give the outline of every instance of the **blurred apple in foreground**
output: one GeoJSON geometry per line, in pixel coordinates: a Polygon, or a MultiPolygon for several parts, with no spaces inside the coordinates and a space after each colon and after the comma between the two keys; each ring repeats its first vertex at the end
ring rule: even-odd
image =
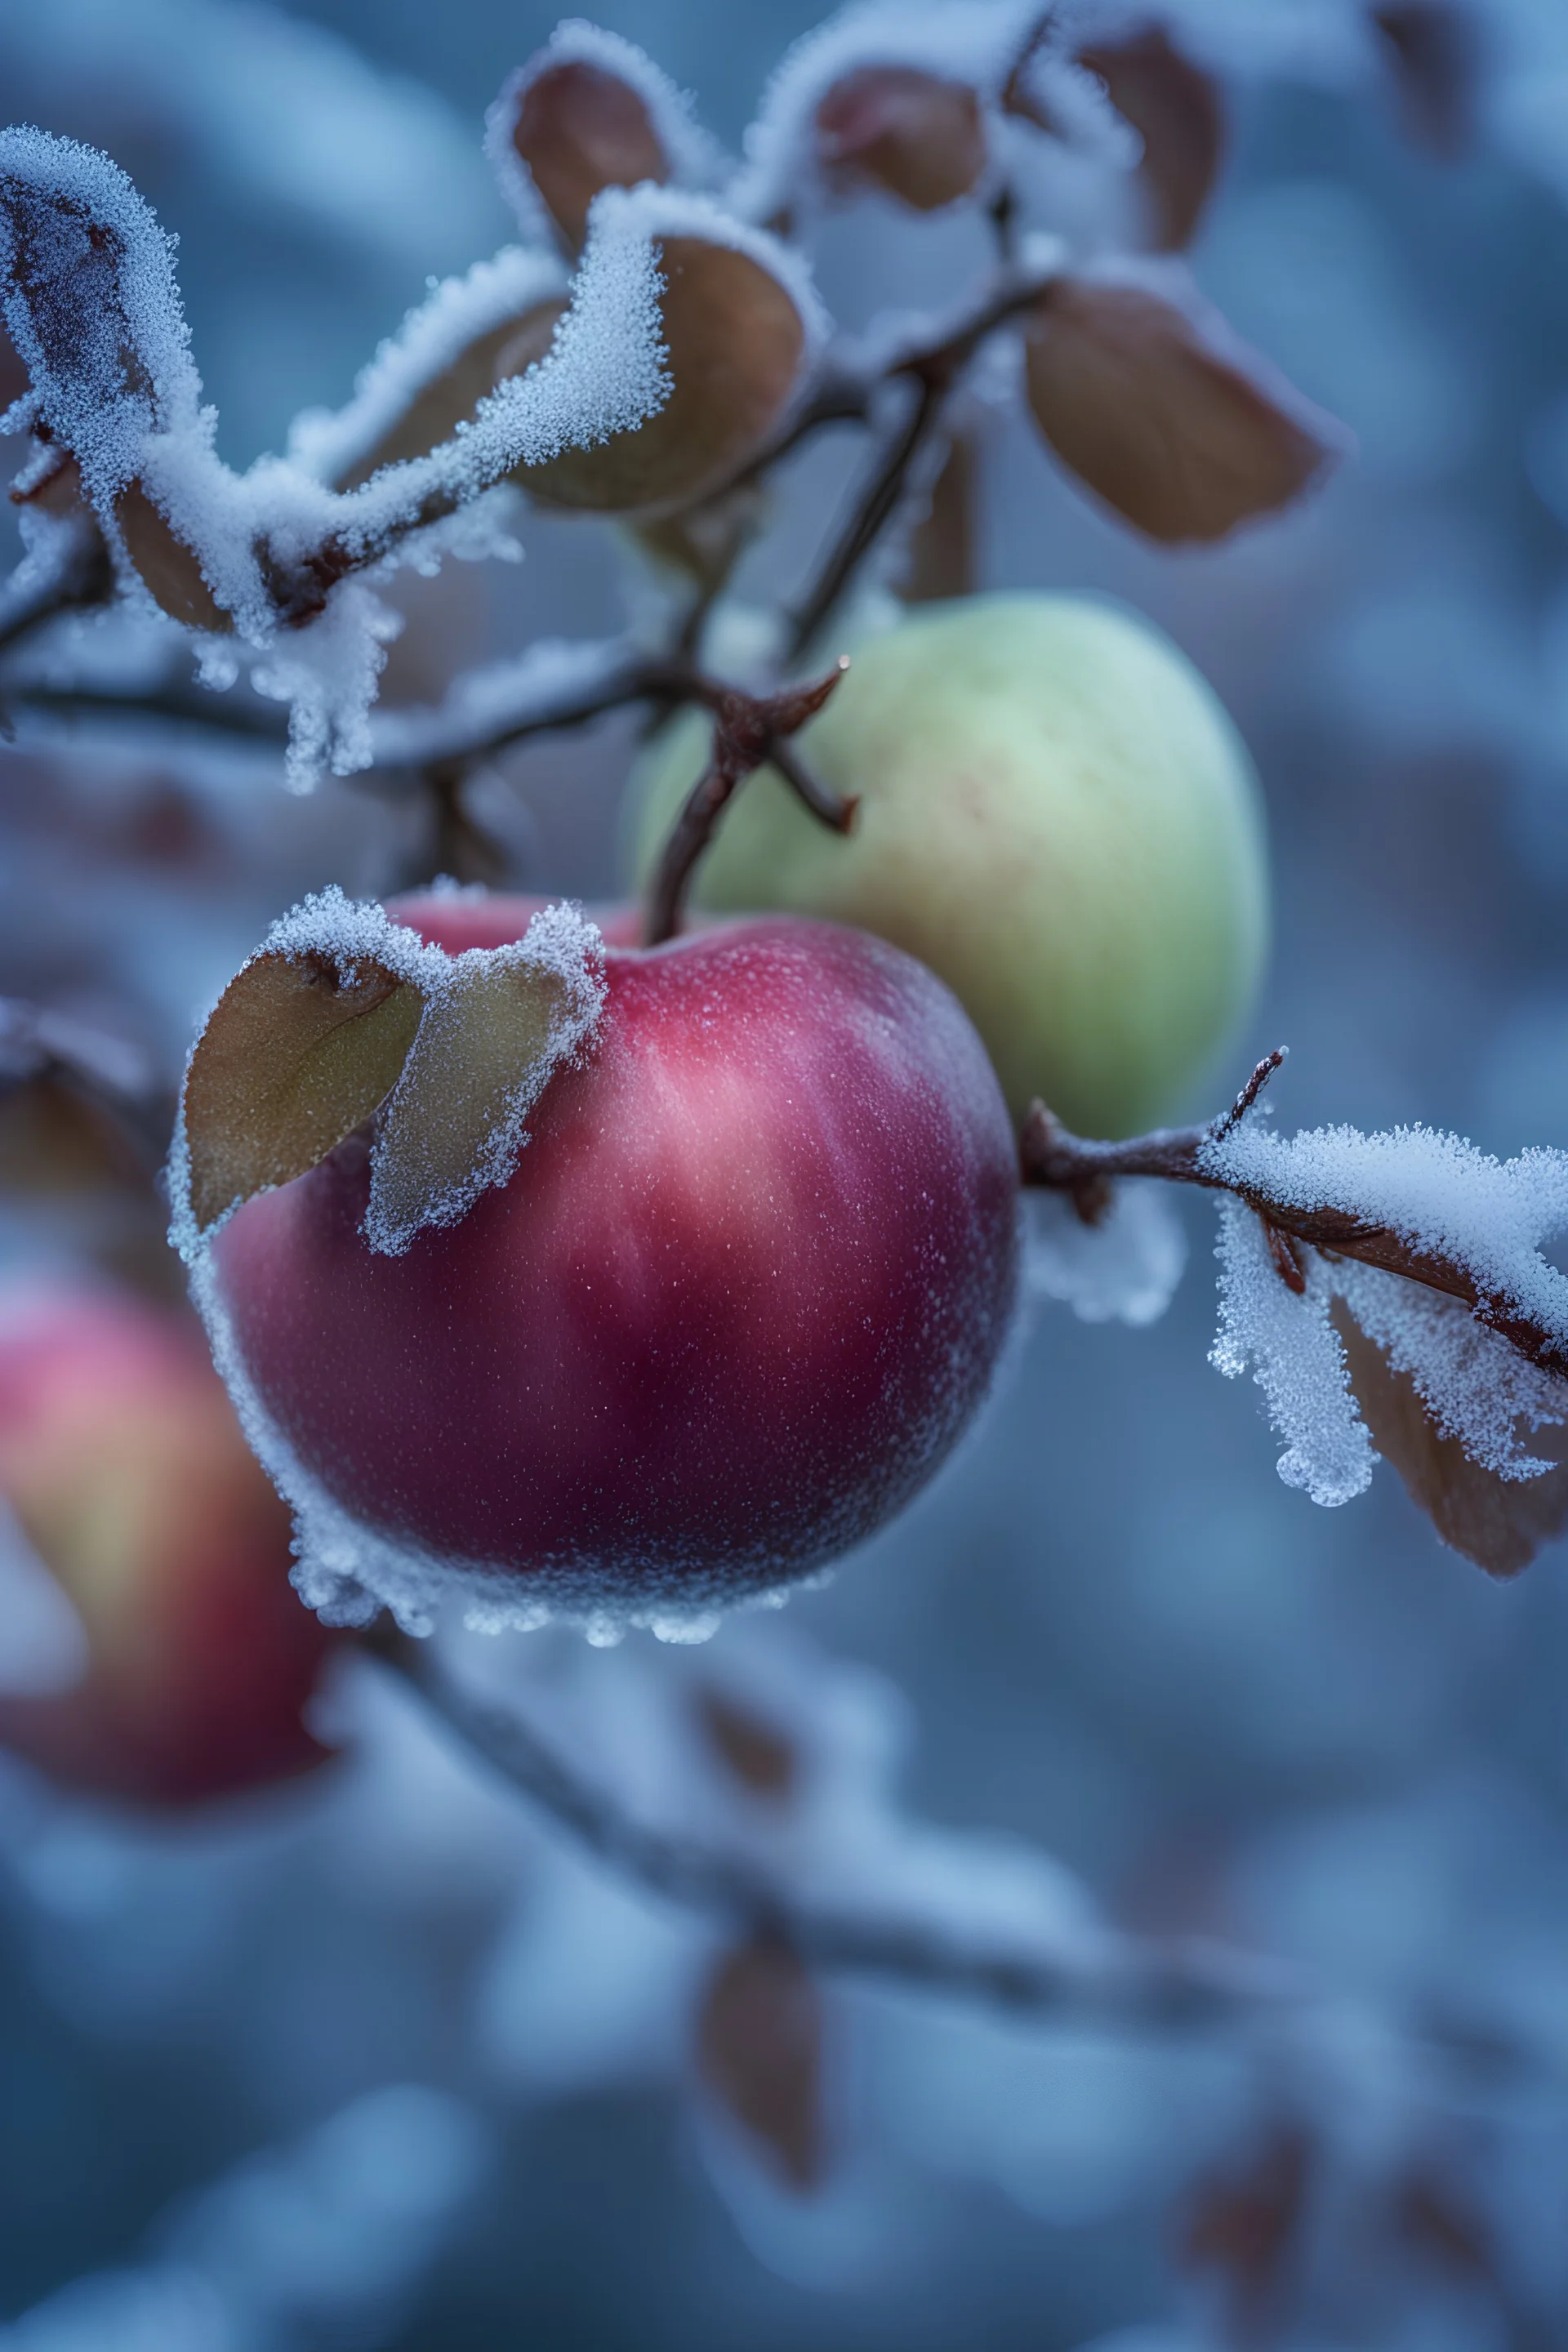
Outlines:
{"type": "Polygon", "coordinates": [[[194,1801],[298,1774],[327,1755],[300,1721],[330,1637],[290,1590],[289,1516],[249,1452],[194,1322],[120,1297],[28,1292],[0,1307],[0,1496],[79,1618],[88,1655],[85,1675],[66,1691],[0,1692],[0,1740],[66,1784],[99,1793],[163,1805],[194,1801]]]}
{"type": "MultiPolygon", "coordinates": [[[[774,919],[714,927],[650,951],[608,945],[597,1031],[576,1064],[555,1069],[526,1117],[531,1137],[509,1179],[479,1193],[458,1223],[419,1230],[400,1255],[378,1253],[362,1230],[372,1182],[365,1134],[353,1134],[308,1172],[246,1201],[216,1235],[215,1274],[246,1374],[305,1473],[357,1521],[488,1605],[552,1603],[578,1612],[704,1610],[784,1582],[838,1555],[904,1505],[949,1452],[985,1391],[1009,1325],[1016,1284],[1016,1145],[981,1043],[951,994],[921,965],[881,942],[836,927],[774,919]]],[[[521,940],[537,901],[432,897],[388,911],[449,955],[521,940]]]]}
{"type": "MultiPolygon", "coordinates": [[[[824,829],[771,769],[746,783],[698,874],[695,904],[709,910],[783,909],[862,927],[919,956],[954,990],[985,1042],[1016,1118],[1038,1096],[1079,1133],[1121,1137],[1170,1114],[1242,1015],[1259,971],[1267,934],[1267,870],[1257,788],[1245,750],[1215,695],[1178,650],[1145,623],[1085,599],[998,593],[927,607],[858,647],[846,682],[797,740],[801,754],[826,783],[860,804],[847,838],[824,829]]],[[[637,788],[635,860],[645,877],[706,759],[708,720],[691,714],[669,726],[647,755],[637,788]]]]}

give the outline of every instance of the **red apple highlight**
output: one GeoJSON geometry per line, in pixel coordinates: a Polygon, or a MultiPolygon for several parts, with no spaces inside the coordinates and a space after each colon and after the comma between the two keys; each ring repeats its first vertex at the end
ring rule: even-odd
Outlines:
{"type": "Polygon", "coordinates": [[[0,1739],[68,1786],[156,1804],[181,1804],[279,1780],[321,1762],[326,1754],[300,1721],[330,1637],[290,1591],[289,1516],[247,1446],[194,1321],[122,1297],[41,1292],[10,1303],[0,1318],[0,1489],[30,1544],[75,1608],[87,1637],[86,1675],[65,1692],[0,1695],[0,1739]]]}
{"type": "MultiPolygon", "coordinates": [[[[985,1391],[1009,1325],[1016,1286],[1016,1146],[998,1086],[977,1036],[953,997],[921,963],[868,935],[796,919],[766,918],[709,929],[651,951],[607,946],[604,1007],[590,1051],[545,1084],[510,1181],[481,1193],[458,1225],[419,1232],[400,1255],[377,1254],[363,1236],[371,1149],[362,1129],[306,1174],[245,1202],[218,1230],[210,1266],[226,1353],[268,1457],[310,1530],[309,1494],[325,1496],[365,1538],[361,1558],[336,1571],[416,1618],[427,1613],[432,1580],[489,1614],[526,1619],[542,1607],[663,1622],[784,1583],[837,1556],[904,1505],[949,1452],[985,1391]]],[[[390,911],[448,954],[518,940],[538,902],[432,897],[390,911]]]]}

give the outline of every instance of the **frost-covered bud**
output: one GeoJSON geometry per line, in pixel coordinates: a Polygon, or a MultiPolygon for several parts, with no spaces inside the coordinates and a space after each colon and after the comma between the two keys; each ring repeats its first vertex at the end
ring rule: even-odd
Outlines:
{"type": "Polygon", "coordinates": [[[1010,1323],[1016,1285],[1016,1143],[984,1048],[952,996],[919,963],[864,934],[780,919],[710,929],[650,952],[612,943],[569,908],[458,895],[373,908],[330,895],[297,909],[230,986],[192,1056],[173,1181],[178,1228],[216,1348],[264,1459],[298,1512],[300,1590],[340,1622],[363,1622],[383,1602],[419,1627],[451,1601],[489,1624],[567,1617],[679,1627],[818,1568],[884,1523],[935,1471],[984,1396],[1010,1323]]]}
{"type": "Polygon", "coordinates": [[[511,136],[514,150],[530,174],[569,251],[583,244],[592,199],[605,186],[634,186],[644,181],[665,182],[670,175],[669,162],[643,99],[627,82],[591,61],[565,61],[543,73],[522,91],[511,136]]]}
{"type": "Polygon", "coordinates": [[[1289,503],[1343,455],[1350,437],[1198,301],[1184,279],[1155,276],[1171,265],[1147,264],[1148,273],[1058,278],[1044,294],[1025,338],[1028,406],[1047,442],[1073,473],[1115,511],[1152,538],[1170,543],[1218,540],[1245,520],[1289,503]]]}
{"type": "Polygon", "coordinates": [[[816,106],[815,126],[818,161],[827,185],[842,194],[875,188],[919,212],[935,211],[972,193],[985,173],[988,152],[979,98],[973,87],[907,66],[889,64],[863,66],[836,83],[816,106]]]}
{"type": "MultiPolygon", "coordinates": [[[[823,782],[859,803],[847,838],[822,827],[771,769],[752,776],[697,874],[696,898],[713,912],[770,907],[858,925],[920,957],[952,988],[982,1034],[1016,1116],[1039,1095],[1082,1133],[1125,1135],[1167,1114],[1242,1013],[1258,972],[1267,927],[1267,877],[1257,790],[1245,751],[1215,697],[1182,656],[1151,628],[1091,603],[1037,595],[994,595],[931,606],[861,646],[833,699],[799,738],[803,758],[823,782]]],[[[647,872],[707,753],[700,728],[682,718],[658,738],[643,764],[637,856],[647,872]]]]}
{"type": "Polygon", "coordinates": [[[0,1314],[0,1491],[24,1539],[59,1589],[50,1615],[61,1631],[31,1690],[18,1691],[14,1673],[0,1698],[0,1740],[69,1785],[155,1804],[192,1801],[293,1775],[324,1759],[300,1719],[324,1656],[323,1631],[290,1592],[289,1519],[246,1444],[193,1324],[126,1297],[47,1292],[13,1296],[0,1314]]]}
{"type": "Polygon", "coordinates": [[[643,193],[618,202],[647,210],[660,276],[659,322],[672,390],[664,407],[632,432],[518,469],[512,478],[546,503],[611,512],[680,509],[722,488],[769,441],[790,405],[817,337],[816,301],[802,266],[773,237],[741,227],[701,199],[643,193]]]}

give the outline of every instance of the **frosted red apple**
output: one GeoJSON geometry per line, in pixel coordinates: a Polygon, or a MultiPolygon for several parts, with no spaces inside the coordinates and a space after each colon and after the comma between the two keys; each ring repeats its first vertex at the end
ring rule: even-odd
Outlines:
{"type": "Polygon", "coordinates": [[[68,1691],[0,1696],[0,1739],[68,1785],[160,1804],[190,1801],[287,1777],[322,1760],[325,1753],[300,1721],[330,1638],[290,1592],[289,1516],[247,1448],[195,1323],[124,1297],[44,1294],[8,1305],[0,1324],[0,1489],[30,1542],[76,1609],[87,1638],[88,1671],[68,1691]]]}
{"type": "MultiPolygon", "coordinates": [[[[456,1227],[420,1232],[402,1256],[377,1255],[360,1233],[369,1184],[367,1143],[355,1136],[308,1174],[245,1203],[217,1235],[215,1268],[246,1376],[302,1470],[375,1537],[569,1609],[707,1606],[786,1580],[836,1556],[897,1511],[947,1454],[986,1389],[1009,1322],[1016,1281],[1016,1144],[995,1078],[966,1015],[923,965],[867,935],[792,919],[762,919],[705,930],[651,951],[608,947],[605,1009],[587,1057],[548,1080],[510,1181],[483,1193],[456,1227]]],[[[535,902],[432,898],[391,910],[448,952],[518,940],[535,902]]]]}

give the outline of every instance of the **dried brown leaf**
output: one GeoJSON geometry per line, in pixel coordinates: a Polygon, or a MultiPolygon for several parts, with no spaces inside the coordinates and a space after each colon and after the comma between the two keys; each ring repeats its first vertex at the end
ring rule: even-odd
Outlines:
{"type": "Polygon", "coordinates": [[[1395,1371],[1382,1350],[1360,1328],[1343,1301],[1336,1301],[1331,1313],[1346,1351],[1352,1386],[1378,1452],[1395,1469],[1415,1502],[1429,1517],[1442,1541],[1497,1578],[1510,1577],[1528,1566],[1542,1545],[1568,1526],[1568,1427],[1542,1429],[1529,1434],[1529,1451],[1559,1465],[1542,1475],[1526,1480],[1506,1480],[1472,1460],[1458,1441],[1437,1431],[1409,1375],[1395,1371]]]}
{"type": "Polygon", "coordinates": [[[232,634],[233,617],[219,605],[203,574],[196,555],[180,539],[138,480],[132,482],[115,499],[115,514],[132,562],[160,608],[172,618],[192,627],[216,634],[232,634]]]}
{"type": "Polygon", "coordinates": [[[316,1165],[374,1111],[395,1084],[419,1026],[423,1003],[419,990],[385,967],[363,958],[346,981],[325,954],[265,954],[247,965],[226,989],[195,1050],[185,1085],[184,1120],[191,1163],[191,1202],[198,1225],[205,1230],[236,1201],[290,1181],[316,1165]]]}
{"type": "Polygon", "coordinates": [[[637,428],[591,448],[569,449],[542,466],[520,468],[513,478],[546,503],[605,511],[678,509],[705,497],[729,481],[765,441],[788,402],[805,351],[805,327],[793,298],[772,271],[748,255],[695,236],[659,239],[655,256],[666,281],[660,305],[673,390],[665,407],[637,428]]]}
{"type": "Polygon", "coordinates": [[[952,436],[932,489],[929,509],[911,534],[902,597],[909,604],[950,600],[972,593],[977,580],[977,513],[979,484],[978,451],[973,437],[958,431],[952,436]]]}
{"type": "Polygon", "coordinates": [[[557,322],[567,306],[564,297],[550,299],[504,320],[475,338],[442,373],[422,387],[400,417],[374,446],[341,477],[335,487],[344,491],[360,486],[384,466],[421,457],[450,438],[460,423],[472,416],[479,402],[509,376],[521,374],[549,352],[557,322]]]}
{"type": "Polygon", "coordinates": [[[1236,2331],[1246,2341],[1260,2335],[1278,2300],[1305,2210],[1310,2180],[1312,2149],[1305,2133],[1288,2124],[1276,2132],[1244,2175],[1226,2175],[1203,2184],[1190,2210],[1180,2240],[1180,2256],[1186,2268],[1220,2272],[1228,2289],[1236,2331]]]}
{"type": "Polygon", "coordinates": [[[700,1723],[715,1750],[738,1780],[754,1794],[783,1801],[793,1793],[797,1779],[799,1759],[793,1740],[776,1727],[739,1705],[732,1697],[709,1687],[697,1693],[696,1706],[700,1723]]]}
{"type": "Polygon", "coordinates": [[[706,1989],[698,2016],[696,2051],[701,2079],[748,2134],[769,2152],[789,2186],[803,2194],[821,2184],[826,2158],[822,2093],[823,2038],[820,2001],[815,1983],[800,1957],[785,1943],[759,1939],[743,1944],[725,1956],[706,1989]]]}
{"type": "Polygon", "coordinates": [[[649,180],[663,184],[670,177],[670,163],[642,96],[616,75],[592,62],[574,59],[542,72],[524,91],[513,131],[513,145],[571,252],[585,241],[587,214],[594,197],[605,186],[634,186],[649,180]]]}
{"type": "Polygon", "coordinates": [[[972,87],[904,66],[886,65],[859,68],[833,85],[817,107],[816,120],[817,153],[829,184],[846,194],[872,186],[921,213],[937,210],[971,193],[986,171],[986,142],[977,93],[972,87]]]}
{"type": "Polygon", "coordinates": [[[1174,47],[1164,29],[1154,26],[1122,42],[1095,47],[1081,53],[1079,62],[1101,79],[1112,105],[1139,131],[1144,145],[1138,173],[1150,202],[1156,248],[1176,250],[1189,245],[1218,173],[1225,146],[1226,121],[1223,97],[1216,81],[1174,47]]]}
{"type": "Polygon", "coordinates": [[[1473,140],[1483,63],[1482,26],[1474,10],[1458,0],[1392,0],[1371,12],[1396,86],[1405,129],[1411,139],[1446,161],[1466,152],[1473,140]]]}
{"type": "Polygon", "coordinates": [[[1335,428],[1284,387],[1269,388],[1265,366],[1240,349],[1221,348],[1181,307],[1139,284],[1058,279],[1043,299],[1025,347],[1029,406],[1045,437],[1065,464],[1108,505],[1151,537],[1170,543],[1218,539],[1249,518],[1275,509],[1297,497],[1338,453],[1335,428]]]}

